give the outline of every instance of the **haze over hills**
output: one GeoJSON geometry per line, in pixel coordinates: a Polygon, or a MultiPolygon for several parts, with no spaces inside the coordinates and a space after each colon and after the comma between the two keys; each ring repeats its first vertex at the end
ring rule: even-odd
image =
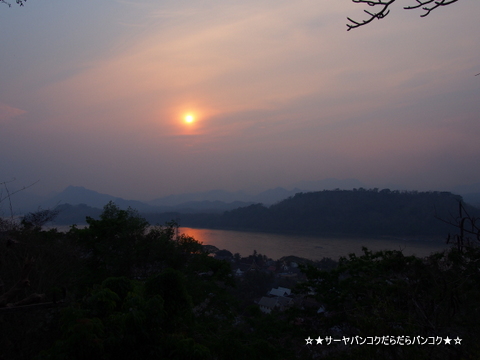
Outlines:
{"type": "MultiPolygon", "coordinates": [[[[167,197],[165,201],[160,200],[154,201],[148,203],[135,200],[127,200],[122,198],[96,192],[80,186],[69,186],[60,193],[55,194],[47,198],[34,197],[35,201],[20,201],[24,198],[14,198],[15,207],[20,213],[34,211],[38,208],[54,208],[60,205],[68,204],[71,205],[84,205],[88,207],[100,209],[111,200],[118,206],[123,209],[130,207],[142,212],[177,211],[181,210],[186,212],[211,210],[212,211],[223,211],[249,205],[253,202],[232,201],[230,202],[215,200],[205,200],[211,198],[219,198],[200,194],[189,194],[181,195],[174,199],[167,197]]],[[[226,198],[229,194],[225,192],[226,196],[221,197],[226,198]]],[[[221,193],[223,192],[217,191],[211,193],[221,193]]]]}
{"type": "Polygon", "coordinates": [[[233,202],[256,203],[262,203],[268,205],[273,204],[297,193],[305,190],[297,188],[291,190],[287,190],[278,186],[277,188],[267,190],[255,195],[244,192],[245,191],[231,192],[220,190],[213,190],[205,192],[191,193],[175,195],[171,195],[166,197],[158,198],[149,202],[150,205],[159,206],[178,206],[195,202],[206,202],[204,201],[229,203],[233,202]]]}
{"type": "MultiPolygon", "coordinates": [[[[456,230],[455,226],[447,224],[457,224],[459,203],[461,196],[446,192],[433,191],[429,192],[380,190],[376,189],[368,190],[361,188],[353,190],[329,190],[301,193],[268,207],[260,204],[256,204],[225,212],[216,216],[182,216],[182,225],[189,227],[212,228],[232,230],[278,233],[308,234],[318,236],[332,235],[375,236],[408,236],[419,237],[444,236],[456,230]]],[[[471,216],[476,217],[480,216],[480,210],[464,203],[464,210],[471,216]]]]}
{"type": "Polygon", "coordinates": [[[303,181],[297,182],[291,185],[296,188],[302,189],[302,191],[311,191],[332,190],[336,189],[349,190],[356,188],[364,188],[368,186],[357,179],[350,178],[346,179],[327,178],[322,180],[314,181],[303,181]]]}
{"type": "Polygon", "coordinates": [[[68,204],[73,205],[84,204],[90,207],[101,208],[110,201],[115,202],[121,208],[131,207],[142,212],[191,210],[202,211],[222,211],[229,210],[254,203],[261,203],[265,205],[270,205],[294,195],[299,192],[338,189],[346,190],[365,186],[361,181],[354,179],[341,180],[330,178],[325,180],[302,182],[291,186],[290,190],[280,187],[273,188],[256,194],[251,194],[244,191],[231,192],[217,189],[203,192],[188,193],[171,195],[154,199],[150,201],[127,200],[123,198],[97,192],[81,186],[69,186],[62,191],[46,197],[41,197],[32,193],[27,190],[18,192],[12,202],[17,212],[22,213],[36,210],[38,207],[45,208],[53,208],[62,204],[68,204]]]}
{"type": "MultiPolygon", "coordinates": [[[[106,203],[112,201],[123,210],[130,207],[138,211],[152,224],[162,224],[175,218],[182,226],[193,227],[274,232],[289,232],[317,234],[336,233],[340,234],[387,235],[430,235],[444,233],[449,229],[434,218],[437,209],[443,219],[457,211],[458,202],[463,197],[447,192],[427,192],[369,189],[363,187],[341,190],[339,186],[346,187],[362,184],[354,179],[338,181],[327,179],[323,181],[303,183],[306,188],[330,187],[321,191],[311,191],[295,188],[289,190],[279,187],[256,194],[248,194],[242,191],[230,192],[221,190],[175,195],[155,199],[147,203],[135,200],[129,200],[101,193],[78,186],[69,186],[61,192],[41,201],[37,207],[28,211],[34,211],[40,207],[46,209],[56,209],[60,211],[55,223],[67,225],[74,224],[84,224],[86,216],[98,217],[106,203]]],[[[476,215],[478,209],[467,207],[476,215]]]]}
{"type": "Polygon", "coordinates": [[[140,201],[134,200],[126,200],[120,197],[116,197],[106,194],[99,193],[95,191],[87,189],[81,186],[69,186],[62,191],[63,192],[57,194],[42,202],[42,206],[49,208],[55,207],[56,205],[63,204],[72,204],[70,205],[84,204],[92,207],[101,208],[110,201],[115,202],[119,207],[124,208],[131,207],[140,211],[151,211],[152,207],[140,201]]]}
{"type": "MultiPolygon", "coordinates": [[[[215,190],[200,192],[171,195],[154,199],[150,201],[127,200],[123,198],[97,192],[81,186],[69,186],[61,192],[44,197],[33,194],[27,190],[18,192],[12,196],[12,206],[16,215],[37,210],[39,208],[52,209],[61,204],[77,205],[82,204],[88,208],[102,209],[104,205],[110,201],[115,202],[119,207],[124,209],[130,207],[144,213],[172,212],[191,213],[219,213],[258,203],[269,206],[302,192],[339,189],[344,190],[367,188],[365,184],[356,179],[340,179],[328,178],[322,180],[297,182],[288,189],[277,187],[255,194],[251,194],[244,191],[231,192],[222,190],[215,190]]],[[[462,195],[465,202],[480,208],[480,184],[472,184],[467,186],[457,186],[451,193],[462,195]]],[[[83,207],[81,212],[87,211],[83,207]]]]}
{"type": "MultiPolygon", "coordinates": [[[[359,188],[352,190],[328,190],[313,192],[302,192],[269,206],[257,203],[217,212],[195,211],[169,211],[141,212],[150,224],[163,224],[168,221],[175,220],[182,226],[187,227],[275,233],[290,233],[320,236],[398,236],[443,238],[448,234],[455,231],[455,227],[444,222],[455,224],[458,213],[458,203],[462,198],[449,192],[437,192],[397,191],[359,188]]],[[[60,212],[57,224],[84,223],[85,216],[97,217],[102,211],[97,208],[92,208],[85,205],[64,205],[57,207],[60,212]]],[[[480,217],[480,209],[464,204],[465,209],[471,216],[480,217]]]]}

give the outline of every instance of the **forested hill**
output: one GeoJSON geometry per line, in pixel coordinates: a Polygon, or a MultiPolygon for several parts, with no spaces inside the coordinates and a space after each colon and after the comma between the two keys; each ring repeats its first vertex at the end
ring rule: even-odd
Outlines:
{"type": "MultiPolygon", "coordinates": [[[[453,222],[459,211],[459,203],[462,197],[446,192],[402,192],[398,191],[354,189],[300,193],[269,207],[258,204],[229,211],[218,217],[207,219],[183,217],[182,226],[200,226],[212,228],[311,234],[321,235],[325,234],[417,236],[430,236],[435,235],[446,236],[455,229],[437,218],[453,222]]],[[[480,210],[464,205],[471,216],[478,216],[480,210]]]]}

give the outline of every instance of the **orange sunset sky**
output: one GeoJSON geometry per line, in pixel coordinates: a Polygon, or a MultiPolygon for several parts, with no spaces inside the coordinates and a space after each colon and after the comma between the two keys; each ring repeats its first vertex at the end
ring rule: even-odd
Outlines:
{"type": "Polygon", "coordinates": [[[327,178],[355,178],[370,186],[421,190],[447,190],[459,185],[480,184],[480,75],[480,1],[463,0],[421,18],[422,11],[401,9],[415,0],[399,0],[386,19],[346,32],[347,16],[361,21],[365,6],[346,0],[245,0],[45,1],[27,0],[25,7],[0,5],[0,182],[15,179],[18,187],[40,180],[30,191],[41,193],[59,191],[71,184],[126,198],[150,199],[171,194],[217,189],[254,191],[327,178]]]}

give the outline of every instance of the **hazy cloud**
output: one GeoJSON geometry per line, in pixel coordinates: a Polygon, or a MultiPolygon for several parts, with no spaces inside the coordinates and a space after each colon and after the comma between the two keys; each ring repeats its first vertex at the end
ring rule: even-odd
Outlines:
{"type": "Polygon", "coordinates": [[[15,108],[3,103],[0,103],[0,122],[6,122],[26,113],[26,111],[21,109],[15,108]]]}
{"type": "Polygon", "coordinates": [[[474,164],[480,153],[479,91],[480,47],[478,43],[480,2],[459,2],[421,19],[418,13],[395,8],[387,18],[347,33],[346,16],[361,19],[363,7],[350,1],[318,0],[177,1],[167,0],[118,1],[97,3],[93,12],[91,3],[53,0],[47,4],[34,3],[1,12],[2,45],[0,83],[0,121],[4,126],[0,135],[0,150],[5,156],[0,161],[5,176],[41,181],[46,192],[73,184],[124,197],[154,197],[173,193],[221,188],[229,190],[283,186],[296,182],[331,178],[356,178],[375,187],[389,182],[416,189],[440,188],[480,181],[480,169],[474,164]],[[182,119],[187,113],[195,116],[195,122],[187,126],[182,119]]]}

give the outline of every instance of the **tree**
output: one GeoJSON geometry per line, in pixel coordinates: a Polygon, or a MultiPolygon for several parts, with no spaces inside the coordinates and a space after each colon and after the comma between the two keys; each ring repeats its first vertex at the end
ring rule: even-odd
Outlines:
{"type": "Polygon", "coordinates": [[[145,295],[144,285],[124,277],[111,277],[106,279],[99,285],[94,286],[79,302],[70,307],[64,309],[60,322],[61,333],[51,348],[41,353],[40,359],[88,359],[97,358],[110,359],[153,358],[160,359],[164,358],[162,348],[164,319],[165,315],[163,299],[157,295],[145,295]]]}
{"type": "Polygon", "coordinates": [[[122,210],[111,201],[104,208],[99,220],[88,217],[86,220],[89,226],[83,229],[72,228],[70,235],[76,238],[78,243],[83,251],[82,256],[88,261],[90,273],[96,280],[103,279],[108,276],[131,276],[135,265],[137,248],[142,241],[149,225],[147,221],[134,210],[130,208],[126,210],[122,210]]]}
{"type": "Polygon", "coordinates": [[[400,251],[388,251],[372,252],[365,248],[361,257],[351,253],[348,258],[342,257],[337,268],[329,271],[321,271],[311,266],[303,267],[308,280],[297,288],[305,294],[315,293],[314,297],[325,308],[325,315],[315,317],[319,329],[336,327],[344,336],[369,336],[368,334],[388,334],[395,337],[410,334],[416,334],[426,338],[430,336],[445,336],[453,334],[463,339],[462,348],[446,347],[426,348],[421,346],[381,348],[353,346],[348,350],[348,358],[366,358],[399,359],[412,357],[416,359],[459,359],[474,358],[479,350],[477,343],[471,336],[479,331],[480,310],[478,304],[480,277],[478,269],[479,247],[467,247],[462,250],[454,248],[422,258],[406,256],[400,251]]]}
{"type": "Polygon", "coordinates": [[[58,210],[43,209],[39,208],[36,212],[31,212],[24,216],[21,222],[22,226],[26,229],[30,229],[40,231],[43,226],[48,223],[55,219],[59,212],[58,210]]]}
{"type": "Polygon", "coordinates": [[[185,275],[180,271],[168,268],[162,272],[148,279],[145,283],[145,294],[150,297],[158,295],[163,299],[167,326],[171,330],[180,329],[192,323],[193,319],[193,302],[187,288],[187,281],[185,275]]]}
{"type": "Polygon", "coordinates": [[[19,225],[14,219],[0,219],[0,304],[0,308],[5,307],[22,306],[46,301],[46,292],[51,296],[55,288],[63,287],[68,274],[75,262],[72,258],[72,252],[66,246],[68,242],[64,239],[62,234],[53,229],[46,231],[42,231],[42,225],[54,219],[58,212],[51,210],[44,210],[40,209],[36,212],[31,212],[23,217],[19,225]],[[51,259],[58,260],[60,258],[64,259],[55,263],[51,259]],[[32,292],[32,289],[43,292],[39,293],[32,292]],[[62,267],[61,273],[57,265],[62,267]],[[9,290],[3,293],[4,288],[9,290]]]}
{"type": "MultiPolygon", "coordinates": [[[[374,1],[370,0],[351,0],[355,3],[364,3],[381,10],[372,12],[364,10],[369,16],[369,18],[360,22],[353,20],[349,17],[346,18],[353,24],[347,24],[347,31],[367,24],[371,22],[375,19],[381,19],[388,15],[390,11],[389,7],[397,0],[378,0],[374,1]]],[[[424,17],[430,14],[430,12],[438,8],[439,7],[449,5],[458,1],[459,0],[416,0],[417,4],[404,7],[407,10],[420,8],[426,12],[419,16],[424,17]]]]}

